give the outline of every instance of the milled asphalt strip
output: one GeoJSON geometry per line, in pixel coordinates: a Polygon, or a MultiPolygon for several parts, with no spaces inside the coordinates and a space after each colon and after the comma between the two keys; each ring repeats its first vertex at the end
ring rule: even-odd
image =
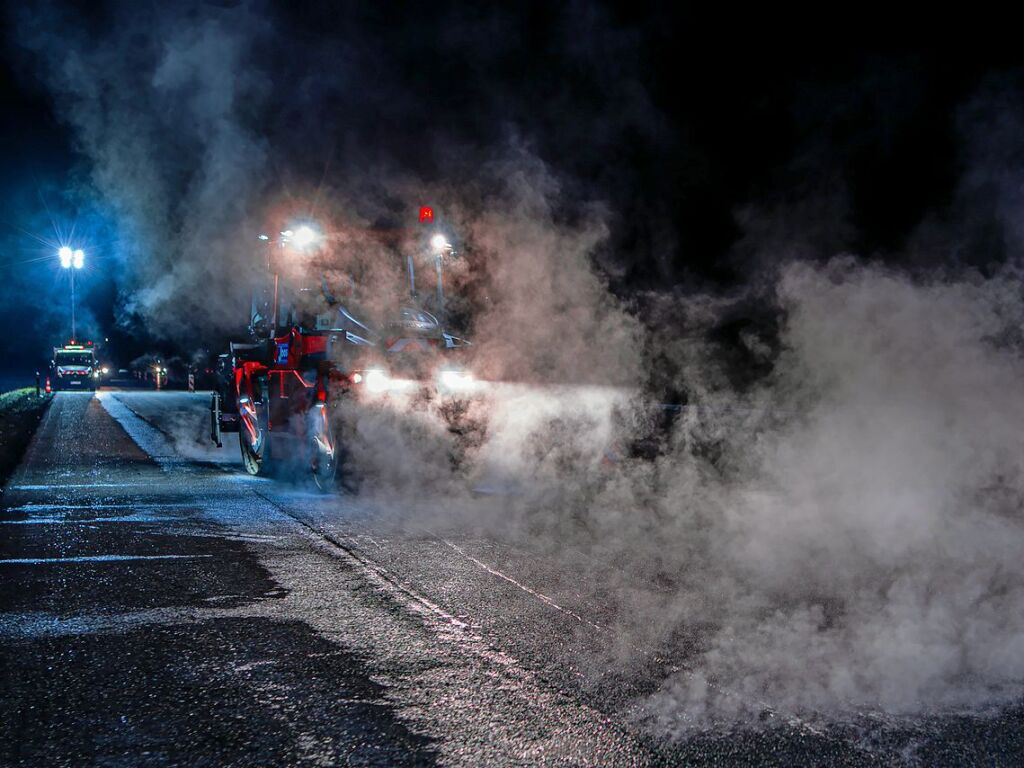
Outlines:
{"type": "Polygon", "coordinates": [[[173,440],[169,434],[135,412],[113,393],[103,392],[96,395],[97,399],[110,416],[117,421],[139,447],[165,471],[174,468],[178,469],[185,465],[195,463],[179,455],[175,449],[173,440]],[[135,418],[139,423],[130,431],[125,427],[125,418],[135,418]]]}
{"type": "MultiPolygon", "coordinates": [[[[172,435],[155,421],[147,417],[135,409],[127,402],[116,394],[112,392],[108,395],[116,400],[122,406],[143,422],[164,436],[172,448],[174,445],[174,439],[172,435]]],[[[103,393],[105,397],[107,393],[103,393]]]]}

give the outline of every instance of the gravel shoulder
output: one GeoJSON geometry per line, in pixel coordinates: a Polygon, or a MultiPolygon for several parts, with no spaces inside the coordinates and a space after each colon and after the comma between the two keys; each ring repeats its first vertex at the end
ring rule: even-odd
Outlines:
{"type": "Polygon", "coordinates": [[[37,397],[34,388],[22,388],[0,394],[0,489],[20,462],[28,445],[52,399],[51,395],[37,397]]]}

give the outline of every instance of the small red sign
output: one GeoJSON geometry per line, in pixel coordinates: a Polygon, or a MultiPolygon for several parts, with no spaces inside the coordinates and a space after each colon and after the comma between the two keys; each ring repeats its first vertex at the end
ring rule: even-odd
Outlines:
{"type": "Polygon", "coordinates": [[[434,220],[434,213],[431,207],[424,206],[420,208],[419,217],[420,223],[432,223],[434,220]]]}

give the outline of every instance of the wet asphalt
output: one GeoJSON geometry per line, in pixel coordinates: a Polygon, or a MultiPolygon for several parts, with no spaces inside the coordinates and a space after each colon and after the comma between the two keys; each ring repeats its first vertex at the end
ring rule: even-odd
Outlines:
{"type": "Polygon", "coordinates": [[[2,497],[0,524],[0,765],[925,765],[1023,765],[1024,710],[906,722],[884,727],[804,722],[774,715],[764,727],[699,728],[672,742],[653,736],[635,715],[636,707],[678,661],[662,650],[631,648],[632,662],[601,664],[614,640],[607,636],[600,593],[580,583],[571,556],[553,561],[485,533],[385,514],[379,503],[342,493],[324,496],[300,484],[244,476],[234,442],[217,451],[205,444],[204,396],[181,393],[59,393],[2,497]]]}

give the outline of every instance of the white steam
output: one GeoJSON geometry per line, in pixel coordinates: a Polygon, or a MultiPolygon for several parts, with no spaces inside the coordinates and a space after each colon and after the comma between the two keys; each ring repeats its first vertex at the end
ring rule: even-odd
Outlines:
{"type": "Polygon", "coordinates": [[[1019,325],[1022,307],[1018,287],[1006,280],[916,285],[908,279],[850,265],[836,265],[832,275],[805,267],[788,269],[779,288],[788,315],[778,376],[771,394],[776,407],[793,412],[787,423],[760,436],[753,448],[759,473],[744,480],[764,489],[758,494],[730,493],[723,504],[722,532],[742,598],[763,595],[776,605],[764,615],[726,612],[721,636],[707,653],[706,674],[748,691],[807,707],[878,706],[894,712],[977,704],[997,694],[1014,695],[1024,678],[1024,561],[1020,556],[1024,535],[1021,518],[1024,402],[1019,385],[1024,368],[1019,351],[999,343],[1007,329],[1019,325]]]}
{"type": "MultiPolygon", "coordinates": [[[[657,730],[676,734],[706,717],[747,718],[767,706],[789,711],[915,713],[1001,704],[1020,696],[1024,679],[1023,362],[1016,341],[1024,316],[1019,285],[1011,274],[920,280],[842,259],[823,268],[796,264],[781,269],[775,290],[782,319],[778,355],[753,330],[741,336],[753,358],[773,371],[758,387],[735,388],[699,329],[714,326],[723,305],[705,297],[664,296],[646,329],[594,268],[610,233],[605,208],[567,192],[530,151],[506,144],[444,158],[457,183],[430,185],[384,173],[346,174],[319,186],[321,211],[339,200],[367,197],[387,209],[433,199],[472,248],[449,285],[453,307],[472,316],[473,369],[496,384],[470,417],[479,427],[465,453],[436,403],[404,413],[375,408],[349,410],[343,424],[350,468],[364,479],[363,492],[420,506],[428,493],[445,509],[488,481],[509,490],[492,525],[554,561],[571,551],[591,554],[595,572],[577,574],[608,610],[609,663],[629,669],[649,648],[684,671],[668,674],[637,710],[657,730]],[[652,428],[658,414],[635,397],[655,359],[670,366],[673,389],[698,396],[665,433],[652,428]],[[653,445],[644,459],[632,456],[641,437],[653,445]]],[[[27,14],[21,28],[92,165],[92,182],[128,230],[122,286],[131,308],[160,332],[186,338],[205,329],[243,325],[237,309],[253,273],[253,239],[276,196],[266,193],[273,148],[259,126],[270,119],[316,121],[299,108],[278,117],[266,97],[268,64],[255,66],[270,29],[257,4],[208,4],[191,14],[128,12],[117,28],[95,42],[68,23],[76,38],[57,47],[52,17],[27,14]]],[[[843,205],[822,204],[786,227],[757,224],[749,251],[767,243],[788,258],[809,256],[842,215],[843,205]]],[[[316,69],[301,82],[311,89],[322,73],[316,69]]]]}
{"type": "MultiPolygon", "coordinates": [[[[748,719],[768,707],[784,712],[916,714],[985,707],[1012,701],[1024,691],[1024,483],[1022,442],[1024,361],[1008,335],[1024,318],[1024,309],[1016,282],[1003,278],[924,282],[841,259],[823,268],[794,265],[784,270],[777,291],[785,317],[781,353],[768,383],[744,395],[721,389],[718,379],[706,388],[709,406],[684,412],[655,460],[622,458],[622,449],[644,424],[644,411],[630,412],[628,389],[518,385],[493,389],[488,405],[488,432],[470,470],[443,466],[446,444],[427,442],[422,421],[412,442],[366,441],[391,464],[401,455],[401,468],[376,476],[391,491],[400,484],[412,496],[426,486],[450,498],[465,494],[467,484],[440,482],[446,476],[513,489],[494,525],[547,557],[581,550],[618,567],[578,576],[611,606],[612,664],[636,664],[640,647],[671,654],[684,671],[671,675],[638,710],[656,730],[679,733],[705,717],[748,719]]],[[[570,347],[593,329],[569,327],[570,347]]],[[[703,371],[686,367],[684,375],[696,386],[703,371]]]]}
{"type": "Polygon", "coordinates": [[[754,713],[764,705],[799,711],[917,713],[983,706],[1019,698],[1024,680],[1024,545],[1022,446],[1024,360],[1004,339],[1021,323],[1023,307],[1017,283],[1006,279],[916,283],[902,276],[840,260],[824,268],[793,266],[784,271],[778,292],[787,316],[776,373],[768,387],[733,404],[766,409],[762,430],[729,428],[719,435],[740,473],[693,472],[684,468],[695,460],[682,434],[659,465],[666,478],[656,505],[673,519],[668,547],[696,536],[704,542],[699,558],[678,557],[671,565],[688,576],[679,595],[658,595],[678,623],[710,627],[700,652],[648,702],[648,712],[664,729],[682,728],[690,716],[740,707],[754,713]],[[688,512],[690,499],[700,499],[701,515],[688,512]]]}

